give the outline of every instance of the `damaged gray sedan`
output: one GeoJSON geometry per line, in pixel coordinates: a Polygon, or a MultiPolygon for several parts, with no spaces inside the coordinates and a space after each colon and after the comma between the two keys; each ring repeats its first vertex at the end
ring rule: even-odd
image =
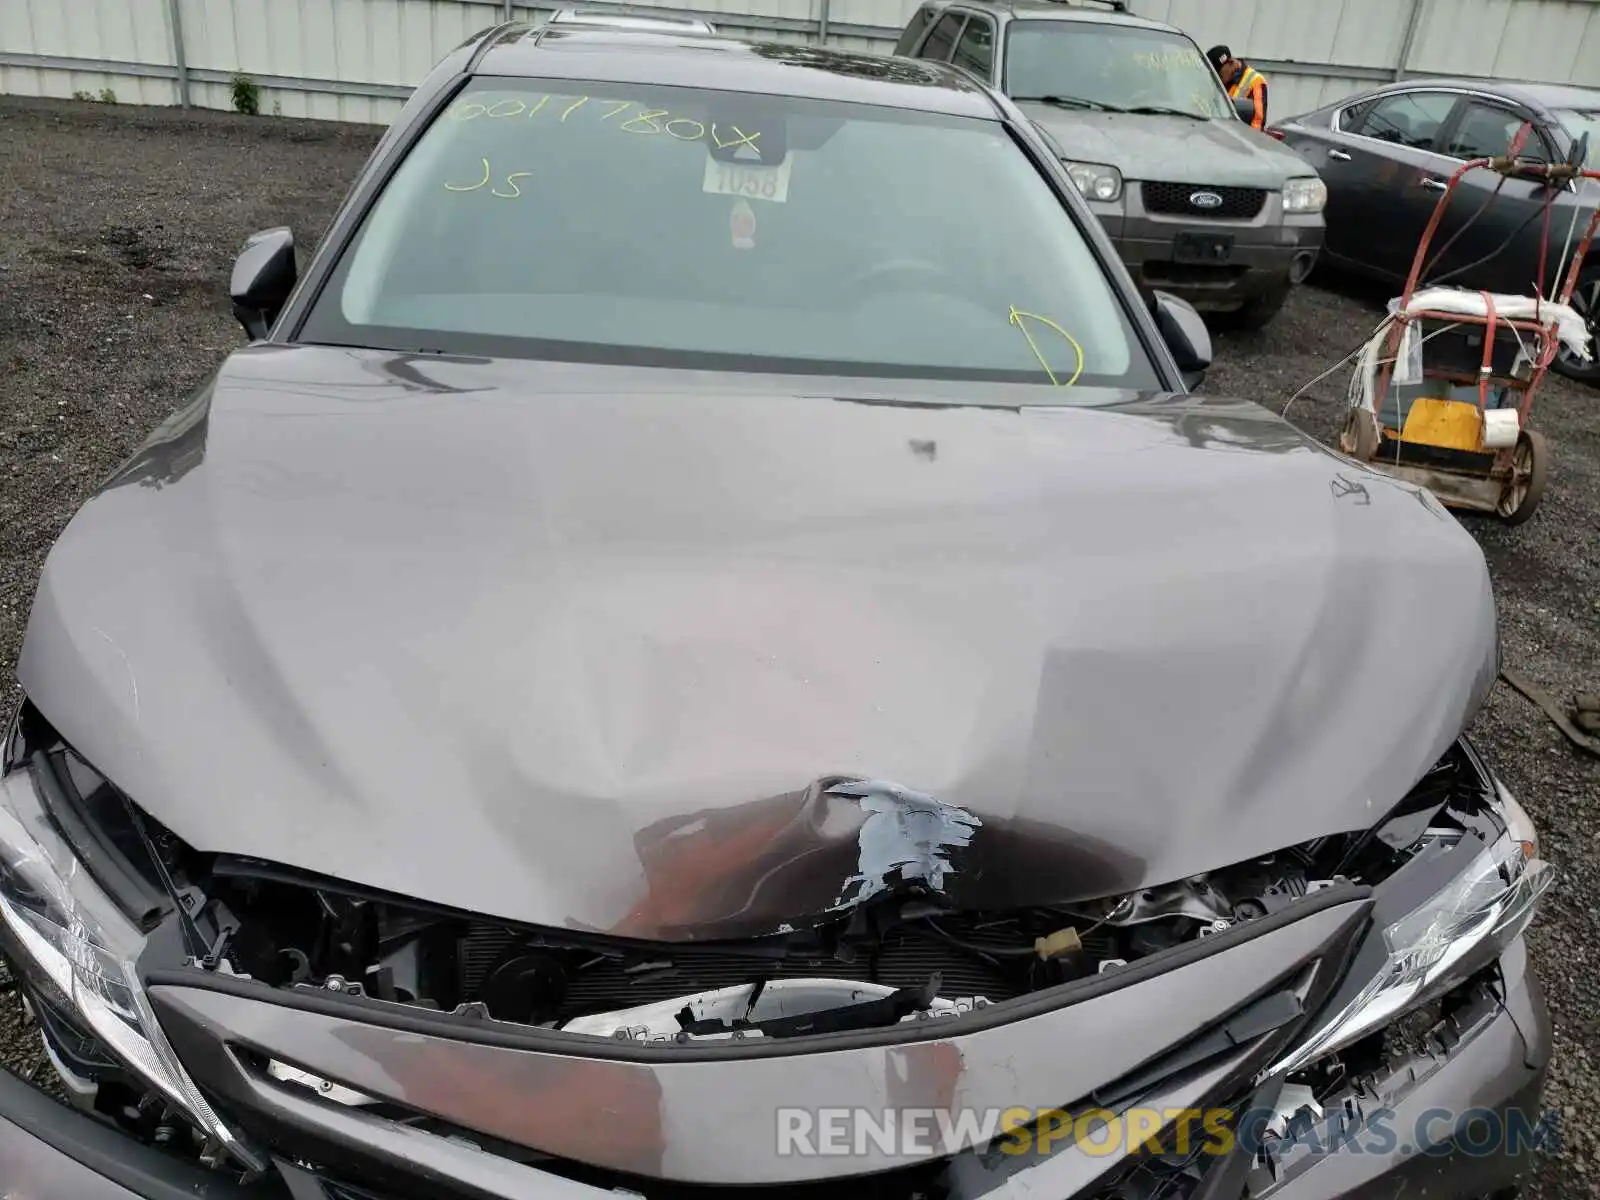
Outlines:
{"type": "Polygon", "coordinates": [[[1522,936],[1552,878],[1529,818],[1461,735],[1495,676],[1495,613],[1482,553],[1432,497],[1329,453],[1259,406],[1189,394],[1211,351],[1192,309],[1163,295],[1146,308],[1061,165],[1010,101],[943,67],[695,36],[508,24],[462,45],[417,89],[302,273],[285,230],[253,238],[234,272],[233,305],[253,339],[84,506],[49,555],[27,631],[0,779],[0,943],[76,1113],[0,1073],[3,1183],[33,1200],[602,1200],[606,1198],[1249,1200],[1499,1194],[1548,1132],[1537,1107],[1551,1036],[1522,936]]]}

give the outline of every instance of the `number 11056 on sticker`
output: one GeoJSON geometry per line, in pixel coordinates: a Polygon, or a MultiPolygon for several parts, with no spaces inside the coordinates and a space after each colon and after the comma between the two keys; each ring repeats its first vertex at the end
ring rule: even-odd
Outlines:
{"type": "Polygon", "coordinates": [[[708,193],[739,196],[747,199],[786,202],[792,162],[788,157],[777,167],[756,166],[722,162],[708,158],[703,181],[703,190],[708,193]]]}

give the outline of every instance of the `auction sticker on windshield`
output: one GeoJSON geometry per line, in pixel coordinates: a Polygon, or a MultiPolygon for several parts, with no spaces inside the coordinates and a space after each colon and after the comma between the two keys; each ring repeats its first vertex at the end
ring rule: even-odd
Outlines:
{"type": "Polygon", "coordinates": [[[719,161],[708,157],[703,182],[703,190],[708,193],[738,196],[747,199],[786,202],[793,158],[786,158],[777,168],[719,161]]]}

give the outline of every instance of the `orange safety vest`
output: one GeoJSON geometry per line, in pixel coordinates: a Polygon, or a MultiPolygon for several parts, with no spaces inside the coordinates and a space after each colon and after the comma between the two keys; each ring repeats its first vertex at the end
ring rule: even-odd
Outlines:
{"type": "Polygon", "coordinates": [[[1239,76],[1228,90],[1230,98],[1237,98],[1243,95],[1249,95],[1254,103],[1255,111],[1251,121],[1252,128],[1264,129],[1266,122],[1266,100],[1267,84],[1266,77],[1251,66],[1245,65],[1239,76]]]}

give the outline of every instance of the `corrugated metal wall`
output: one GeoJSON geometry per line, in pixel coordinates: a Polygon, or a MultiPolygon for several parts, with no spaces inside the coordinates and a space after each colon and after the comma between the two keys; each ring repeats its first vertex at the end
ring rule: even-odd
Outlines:
{"type": "MultiPolygon", "coordinates": [[[[241,71],[259,83],[263,113],[375,122],[391,120],[404,94],[437,59],[472,33],[504,18],[506,0],[0,0],[0,92],[63,97],[109,89],[121,103],[174,104],[181,100],[172,28],[181,27],[189,96],[199,106],[228,108],[230,77],[241,71]]],[[[1301,112],[1397,75],[1445,73],[1600,85],[1600,0],[1132,0],[1137,12],[1184,27],[1204,46],[1223,41],[1270,73],[1275,113],[1301,112]]],[[[731,33],[804,41],[824,40],[842,48],[884,51],[918,0],[678,0],[665,6],[705,12],[731,33]]],[[[538,19],[558,0],[516,1],[515,15],[538,19]]]]}

